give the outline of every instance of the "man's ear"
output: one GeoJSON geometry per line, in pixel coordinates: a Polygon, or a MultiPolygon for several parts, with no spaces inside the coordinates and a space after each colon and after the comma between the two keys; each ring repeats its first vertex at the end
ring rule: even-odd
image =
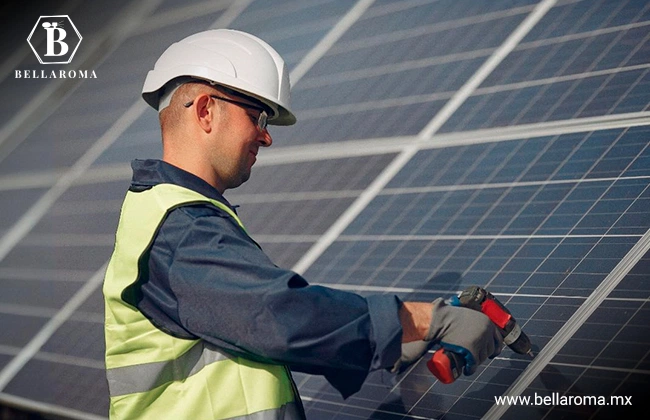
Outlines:
{"type": "Polygon", "coordinates": [[[206,94],[202,94],[195,99],[194,105],[194,116],[197,122],[202,129],[207,133],[212,132],[212,123],[215,117],[215,112],[216,108],[211,100],[210,96],[206,94]]]}

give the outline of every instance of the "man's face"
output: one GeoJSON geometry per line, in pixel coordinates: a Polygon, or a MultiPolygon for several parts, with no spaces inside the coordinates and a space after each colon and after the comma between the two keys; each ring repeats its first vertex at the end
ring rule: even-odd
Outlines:
{"type": "MultiPolygon", "coordinates": [[[[219,135],[221,141],[213,146],[211,159],[212,165],[224,189],[236,188],[248,180],[250,176],[252,167],[255,162],[260,147],[269,147],[272,143],[272,138],[266,129],[262,130],[258,127],[258,118],[260,114],[260,110],[222,101],[219,112],[222,119],[220,126],[224,129],[219,135]]],[[[247,103],[245,99],[224,94],[224,97],[247,103]]]]}

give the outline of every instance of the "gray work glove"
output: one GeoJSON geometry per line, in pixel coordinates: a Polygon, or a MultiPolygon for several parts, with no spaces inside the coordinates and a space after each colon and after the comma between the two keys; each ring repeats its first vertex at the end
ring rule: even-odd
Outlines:
{"type": "Polygon", "coordinates": [[[432,344],[430,341],[425,341],[420,340],[401,344],[401,356],[390,370],[393,373],[400,373],[410,365],[418,361],[427,351],[432,344]]]}
{"type": "Polygon", "coordinates": [[[463,356],[465,360],[464,375],[472,375],[478,366],[488,357],[493,358],[501,352],[503,345],[503,340],[497,328],[487,316],[481,312],[467,308],[447,305],[441,297],[433,302],[432,320],[429,331],[425,337],[425,341],[435,341],[443,348],[463,356]]]}

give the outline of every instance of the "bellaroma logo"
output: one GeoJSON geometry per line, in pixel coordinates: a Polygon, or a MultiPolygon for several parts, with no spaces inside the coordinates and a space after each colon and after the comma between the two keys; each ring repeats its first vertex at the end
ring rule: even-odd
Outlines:
{"type": "Polygon", "coordinates": [[[82,37],[68,15],[57,15],[53,16],[40,16],[30,34],[27,40],[30,46],[41,64],[69,64],[81,43],[82,37]]]}
{"type": "MultiPolygon", "coordinates": [[[[52,16],[40,16],[27,39],[28,43],[41,64],[70,64],[82,40],[81,35],[68,15],[54,15],[52,16]]],[[[94,70],[53,70],[49,71],[43,70],[15,70],[15,78],[94,78],[98,78],[94,70]]]]}

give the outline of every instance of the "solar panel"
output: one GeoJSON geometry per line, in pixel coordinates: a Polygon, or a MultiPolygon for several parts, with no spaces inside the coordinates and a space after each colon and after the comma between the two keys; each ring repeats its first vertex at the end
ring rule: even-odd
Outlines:
{"type": "MultiPolygon", "coordinates": [[[[428,300],[452,295],[473,283],[485,286],[510,308],[532,340],[537,357],[532,361],[509,350],[448,386],[437,382],[425,366],[425,358],[400,375],[372,372],[360,392],[345,400],[321,377],[295,373],[309,419],[611,418],[628,414],[629,405],[577,404],[591,397],[630,396],[636,408],[645,403],[650,375],[649,307],[650,149],[650,4],[644,1],[572,0],[559,1],[341,0],[112,3],[108,11],[96,3],[61,5],[40,13],[69,13],[85,39],[79,56],[99,77],[79,82],[12,78],[14,69],[40,67],[22,37],[15,37],[0,85],[0,93],[15,100],[1,106],[0,159],[0,326],[0,403],[69,418],[107,418],[108,398],[103,361],[103,302],[100,289],[104,266],[111,253],[120,204],[130,179],[129,160],[160,156],[157,117],[138,99],[142,80],[165,47],[188,34],[215,26],[246,30],[267,40],[285,57],[292,76],[296,127],[273,127],[274,147],[261,153],[248,184],[227,193],[250,232],[276,263],[303,272],[308,281],[366,295],[391,292],[406,300],[428,300]],[[497,404],[496,396],[557,399],[549,404],[497,404]],[[572,398],[573,404],[559,404],[560,397],[572,398]]],[[[12,19],[28,34],[39,14],[12,19]]]]}

